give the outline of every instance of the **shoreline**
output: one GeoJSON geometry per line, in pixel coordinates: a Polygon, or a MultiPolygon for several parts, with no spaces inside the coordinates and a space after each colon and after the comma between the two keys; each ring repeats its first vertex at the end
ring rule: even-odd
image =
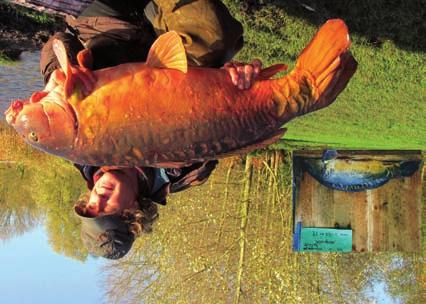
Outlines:
{"type": "Polygon", "coordinates": [[[0,64],[4,64],[11,63],[18,60],[22,52],[27,51],[38,51],[54,32],[61,31],[65,29],[65,23],[62,17],[43,13],[13,4],[7,3],[0,1],[0,64]]]}

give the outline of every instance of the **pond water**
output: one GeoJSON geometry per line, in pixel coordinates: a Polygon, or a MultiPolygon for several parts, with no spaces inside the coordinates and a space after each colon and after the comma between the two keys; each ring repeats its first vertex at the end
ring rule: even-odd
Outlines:
{"type": "MultiPolygon", "coordinates": [[[[138,239],[127,256],[121,260],[111,261],[90,256],[80,240],[80,221],[74,216],[72,207],[81,193],[87,190],[78,172],[64,161],[35,152],[19,154],[18,149],[16,153],[0,162],[0,241],[0,293],[1,303],[79,303],[320,303],[422,303],[422,272],[425,258],[420,254],[399,253],[353,254],[294,254],[291,250],[292,235],[291,170],[289,153],[282,151],[270,152],[248,160],[235,159],[222,161],[206,184],[171,196],[166,207],[160,207],[160,216],[153,228],[153,232],[138,239]]],[[[3,101],[19,97],[27,97],[42,85],[37,66],[38,53],[24,53],[22,62],[10,67],[0,67],[0,106],[3,111],[8,105],[3,101]]]]}
{"type": "Polygon", "coordinates": [[[21,99],[28,98],[34,92],[43,88],[43,80],[39,71],[39,62],[40,52],[23,52],[21,55],[21,60],[10,65],[0,65],[0,111],[3,121],[4,119],[3,112],[7,109],[11,102],[16,99],[21,99]]]}

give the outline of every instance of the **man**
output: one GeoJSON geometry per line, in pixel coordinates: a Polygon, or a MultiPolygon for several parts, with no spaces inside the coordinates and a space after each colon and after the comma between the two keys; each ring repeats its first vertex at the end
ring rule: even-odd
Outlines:
{"type": "MultiPolygon", "coordinates": [[[[194,66],[223,67],[228,71],[235,85],[242,89],[247,89],[260,70],[261,64],[258,60],[249,65],[227,62],[243,47],[242,25],[232,17],[225,6],[219,0],[182,0],[128,1],[96,0],[76,19],[67,17],[67,33],[56,33],[44,46],[41,54],[40,67],[47,85],[54,86],[60,73],[59,64],[52,50],[52,42],[55,38],[63,41],[67,49],[70,60],[76,65],[76,54],[84,48],[90,49],[94,61],[88,64],[94,70],[129,62],[145,61],[150,47],[156,37],[165,32],[174,30],[181,36],[187,55],[189,64],[194,66]]],[[[135,238],[143,231],[149,231],[151,222],[158,216],[155,203],[165,204],[168,193],[180,191],[206,181],[217,164],[217,161],[205,161],[178,169],[158,169],[143,167],[128,168],[106,167],[96,167],[85,165],[76,165],[86,180],[91,191],[89,198],[77,204],[75,210],[82,221],[82,238],[91,253],[109,258],[121,258],[129,251],[135,238]]],[[[72,69],[72,76],[83,85],[85,93],[89,94],[96,80],[92,72],[88,69],[75,65],[72,69]]]]}

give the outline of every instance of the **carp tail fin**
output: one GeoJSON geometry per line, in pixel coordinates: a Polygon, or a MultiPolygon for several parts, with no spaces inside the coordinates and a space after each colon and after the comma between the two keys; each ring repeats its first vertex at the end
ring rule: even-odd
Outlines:
{"type": "Polygon", "coordinates": [[[312,77],[314,81],[314,88],[315,92],[318,97],[313,106],[315,110],[327,106],[332,103],[345,87],[356,70],[357,63],[350,53],[349,48],[351,44],[347,27],[343,20],[339,19],[333,19],[327,21],[320,29],[308,45],[302,52],[299,57],[296,64],[296,69],[308,72],[312,77]]]}
{"type": "Polygon", "coordinates": [[[415,160],[411,161],[404,161],[400,163],[399,170],[401,172],[398,172],[400,176],[405,177],[409,177],[413,175],[419,168],[421,164],[421,161],[419,160],[415,160]]]}
{"type": "Polygon", "coordinates": [[[64,88],[65,94],[66,97],[70,96],[72,92],[71,91],[73,87],[73,81],[74,81],[72,76],[71,65],[69,61],[64,43],[60,40],[58,39],[54,39],[52,43],[53,50],[57,58],[61,68],[64,73],[66,77],[65,78],[64,88]]]}
{"type": "Polygon", "coordinates": [[[355,72],[357,67],[357,63],[349,51],[351,43],[347,27],[343,20],[339,19],[333,19],[327,21],[320,29],[301,53],[298,58],[294,70],[288,75],[284,77],[282,85],[287,86],[282,92],[287,92],[286,97],[290,98],[290,102],[293,100],[295,104],[289,107],[294,109],[295,115],[303,114],[317,110],[330,105],[343,90],[355,72]]]}

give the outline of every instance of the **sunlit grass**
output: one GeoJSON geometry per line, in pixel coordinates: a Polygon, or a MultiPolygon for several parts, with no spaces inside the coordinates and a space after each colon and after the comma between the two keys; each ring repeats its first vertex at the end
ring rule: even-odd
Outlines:
{"type": "Polygon", "coordinates": [[[377,294],[365,293],[379,281],[387,286],[386,295],[396,301],[400,299],[405,303],[415,302],[419,298],[416,294],[422,287],[421,276],[422,254],[381,252],[374,254],[352,253],[348,254],[330,253],[316,254],[291,252],[292,241],[291,154],[281,151],[269,151],[245,158],[223,159],[207,182],[203,185],[170,195],[167,206],[160,208],[160,216],[153,228],[153,233],[139,238],[126,258],[109,264],[104,268],[106,292],[109,302],[116,302],[125,298],[128,303],[333,303],[367,303],[376,300],[377,294]]]}
{"type": "Polygon", "coordinates": [[[24,141],[17,133],[14,129],[9,126],[4,122],[0,121],[0,161],[19,161],[31,159],[47,159],[48,155],[37,150],[28,145],[24,141]]]}
{"type": "Polygon", "coordinates": [[[0,50],[0,65],[10,65],[16,63],[16,61],[12,59],[6,54],[0,50]]]}
{"type": "Polygon", "coordinates": [[[15,130],[0,121],[0,181],[0,216],[5,213],[9,219],[11,210],[14,212],[12,218],[21,224],[14,226],[4,220],[1,224],[5,230],[0,235],[0,240],[5,233],[4,238],[11,237],[26,231],[43,220],[48,235],[48,239],[54,251],[79,260],[85,260],[87,256],[87,251],[80,241],[80,221],[74,216],[73,207],[82,191],[87,191],[85,183],[77,169],[73,167],[71,163],[60,158],[39,151],[26,144],[18,135],[15,130]]]}
{"type": "MultiPolygon", "coordinates": [[[[249,1],[254,8],[248,11],[241,8],[251,6],[244,1],[224,1],[231,9],[233,13],[244,25],[245,46],[238,56],[239,60],[248,62],[255,58],[261,58],[266,65],[282,62],[288,64],[291,69],[299,53],[307,44],[318,28],[327,18],[343,16],[347,19],[353,43],[351,49],[354,56],[359,63],[358,69],[346,89],[331,106],[314,113],[295,119],[287,124],[288,131],[283,138],[291,145],[331,146],[338,148],[379,149],[426,149],[426,122],[424,118],[426,111],[426,102],[425,53],[411,48],[424,46],[424,36],[415,38],[414,34],[419,27],[412,18],[391,17],[404,12],[392,12],[392,6],[382,5],[382,14],[388,18],[384,22],[379,15],[374,15],[381,3],[363,3],[345,6],[337,1],[322,2],[318,4],[316,12],[310,12],[302,7],[299,1],[249,1]],[[363,28],[367,32],[379,32],[380,44],[371,43],[371,39],[362,32],[363,28]],[[326,15],[324,7],[340,6],[341,14],[326,15]],[[351,31],[351,24],[359,31],[351,31]],[[379,29],[374,28],[372,24],[378,24],[379,29]],[[366,13],[361,15],[360,6],[366,13]],[[318,25],[310,22],[316,20],[318,25]]],[[[415,12],[414,4],[409,3],[407,9],[415,12]]]]}

